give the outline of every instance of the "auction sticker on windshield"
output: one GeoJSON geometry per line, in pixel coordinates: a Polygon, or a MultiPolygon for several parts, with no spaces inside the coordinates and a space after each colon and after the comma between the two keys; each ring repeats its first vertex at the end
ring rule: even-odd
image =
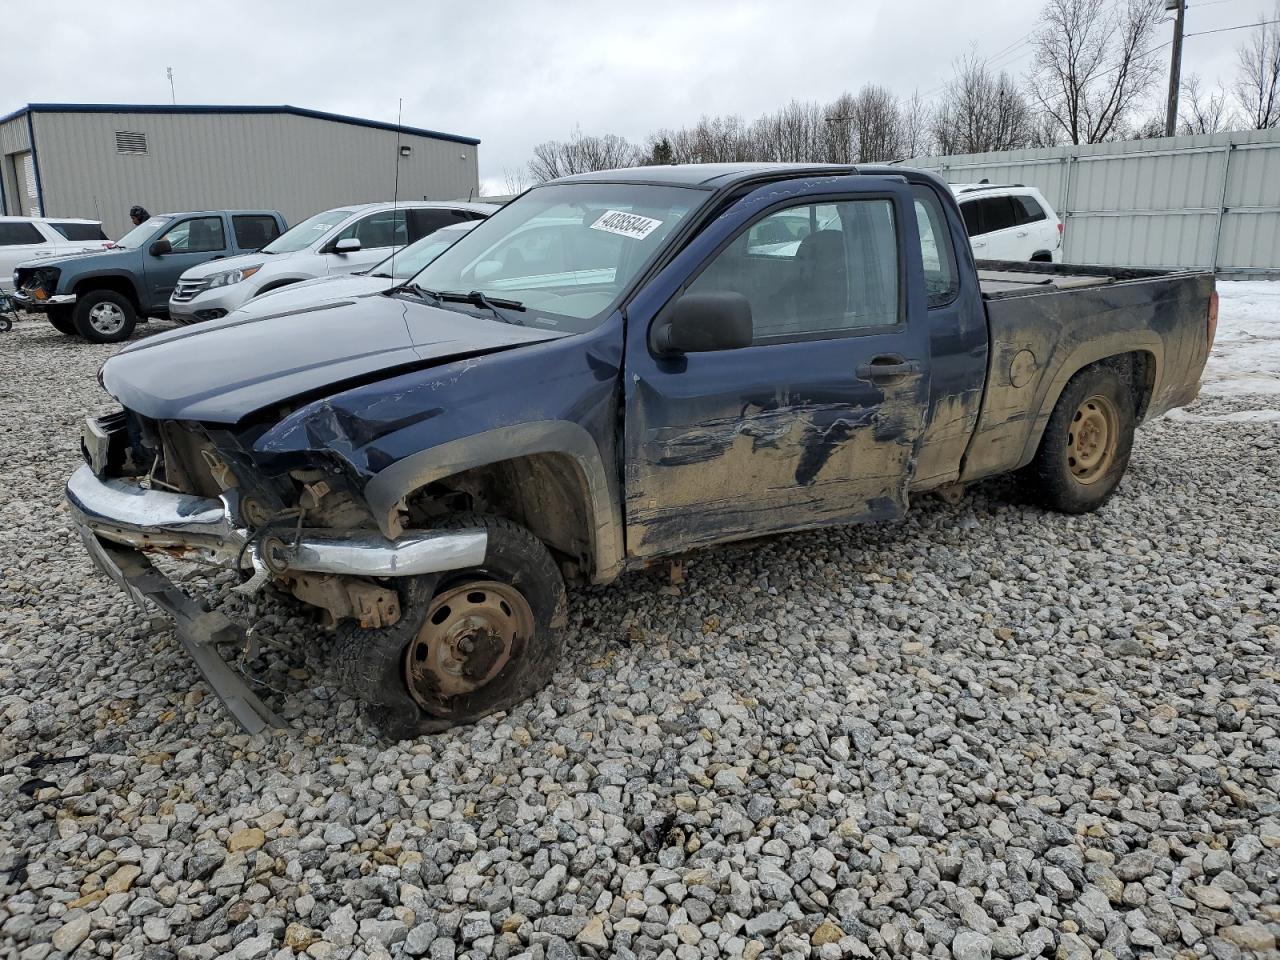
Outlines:
{"type": "Polygon", "coordinates": [[[663,221],[616,210],[607,210],[596,222],[591,225],[591,229],[599,230],[639,240],[646,237],[661,225],[663,221]]]}

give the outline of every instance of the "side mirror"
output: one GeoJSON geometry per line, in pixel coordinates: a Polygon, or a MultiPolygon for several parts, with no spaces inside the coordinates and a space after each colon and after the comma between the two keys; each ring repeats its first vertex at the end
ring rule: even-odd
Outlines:
{"type": "Polygon", "coordinates": [[[362,247],[361,241],[356,238],[344,238],[336,242],[333,247],[334,252],[341,254],[351,253],[360,251],[362,247]]]}
{"type": "Polygon", "coordinates": [[[665,308],[650,327],[649,343],[653,352],[659,356],[671,357],[687,353],[735,349],[750,346],[753,340],[753,326],[750,302],[741,294],[729,290],[703,293],[686,293],[665,308]]]}
{"type": "Polygon", "coordinates": [[[149,248],[149,253],[153,256],[159,257],[172,252],[172,247],[170,241],[162,238],[152,243],[149,248]]]}

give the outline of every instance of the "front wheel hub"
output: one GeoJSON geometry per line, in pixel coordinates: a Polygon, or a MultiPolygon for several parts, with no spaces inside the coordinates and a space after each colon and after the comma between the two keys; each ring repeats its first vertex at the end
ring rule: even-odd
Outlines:
{"type": "Polygon", "coordinates": [[[107,301],[102,301],[93,305],[89,311],[90,324],[94,330],[103,335],[112,335],[118,332],[124,325],[125,317],[123,310],[114,303],[107,301]]]}
{"type": "Polygon", "coordinates": [[[472,693],[493,681],[533,636],[534,618],[528,603],[520,592],[511,585],[495,581],[476,581],[449,589],[433,598],[422,628],[406,650],[406,678],[410,694],[425,710],[437,710],[450,698],[472,693]]]}

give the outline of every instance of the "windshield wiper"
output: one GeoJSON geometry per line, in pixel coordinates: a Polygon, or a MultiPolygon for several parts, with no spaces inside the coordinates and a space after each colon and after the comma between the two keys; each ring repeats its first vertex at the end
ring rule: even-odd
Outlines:
{"type": "Polygon", "coordinates": [[[391,274],[383,273],[370,273],[361,271],[358,275],[378,278],[395,279],[391,274]]]}
{"type": "Polygon", "coordinates": [[[525,325],[524,321],[518,317],[508,315],[503,310],[510,310],[523,312],[527,309],[523,303],[519,301],[501,298],[490,298],[477,289],[466,293],[455,291],[446,291],[435,294],[438,300],[468,303],[489,310],[496,317],[503,322],[515,325],[525,325]]]}

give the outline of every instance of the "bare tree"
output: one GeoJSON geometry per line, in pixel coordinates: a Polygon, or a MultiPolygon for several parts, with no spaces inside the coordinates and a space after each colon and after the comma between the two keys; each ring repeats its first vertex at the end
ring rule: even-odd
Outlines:
{"type": "Polygon", "coordinates": [[[1216,91],[1204,89],[1200,77],[1192,74],[1183,82],[1180,112],[1179,134],[1186,135],[1213,134],[1232,128],[1234,123],[1228,103],[1228,93],[1220,83],[1216,91]]]}
{"type": "Polygon", "coordinates": [[[933,137],[941,154],[973,153],[1005,150],[1028,146],[1031,142],[1034,123],[1026,101],[1008,74],[1002,72],[997,78],[974,53],[956,64],[956,73],[945,89],[933,118],[933,137]]]}
{"type": "Polygon", "coordinates": [[[825,158],[827,131],[822,108],[816,103],[793,100],[773,114],[763,116],[753,123],[750,130],[750,136],[756,149],[765,156],[751,158],[785,162],[813,162],[825,158]]]}
{"type": "Polygon", "coordinates": [[[897,97],[884,87],[872,84],[868,84],[862,88],[854,99],[853,124],[858,146],[858,163],[882,162],[900,158],[901,148],[902,122],[897,97]]]}
{"type": "Polygon", "coordinates": [[[857,99],[850,93],[844,92],[824,108],[825,138],[826,145],[824,160],[834,163],[853,163],[858,155],[858,140],[854,120],[857,99]]]}
{"type": "MultiPolygon", "coordinates": [[[[1250,127],[1258,130],[1280,127],[1280,24],[1259,23],[1248,40],[1237,48],[1238,69],[1234,93],[1250,127]]],[[[1269,19],[1280,19],[1280,3],[1277,3],[1275,15],[1269,19]]]]}
{"type": "Polygon", "coordinates": [[[901,159],[927,156],[932,150],[933,145],[930,127],[930,110],[917,89],[903,107],[901,113],[902,134],[900,147],[902,155],[901,159]]]}
{"type": "Polygon", "coordinates": [[[1041,28],[1034,38],[1035,57],[1031,75],[1032,99],[1054,119],[1072,144],[1095,143],[1114,139],[1125,131],[1128,116],[1160,75],[1150,40],[1163,13],[1160,5],[1150,0],[1049,0],[1041,14],[1041,28]]]}
{"type": "Polygon", "coordinates": [[[516,167],[514,168],[503,166],[504,190],[506,194],[513,195],[521,193],[531,185],[531,176],[527,168],[516,167]]]}
{"type": "Polygon", "coordinates": [[[641,165],[646,159],[646,153],[625,139],[615,135],[591,136],[583,135],[579,129],[568,141],[547,141],[537,145],[533,150],[534,156],[528,163],[530,173],[537,181],[544,182],[568,175],[592,171],[641,165]]]}

